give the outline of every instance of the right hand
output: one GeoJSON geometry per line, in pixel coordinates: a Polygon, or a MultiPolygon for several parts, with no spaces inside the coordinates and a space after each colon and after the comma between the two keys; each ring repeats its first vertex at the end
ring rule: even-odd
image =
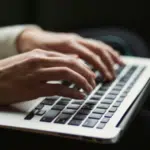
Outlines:
{"type": "Polygon", "coordinates": [[[92,91],[95,86],[95,77],[94,73],[90,70],[86,64],[82,64],[79,58],[72,56],[65,55],[57,52],[50,52],[38,49],[32,51],[17,55],[0,61],[0,104],[3,105],[30,100],[40,97],[59,95],[59,96],[72,97],[70,98],[80,99],[84,98],[84,94],[74,88],[70,88],[65,86],[61,84],[52,84],[46,82],[50,81],[66,80],[73,83],[74,83],[88,93],[92,91]]]}

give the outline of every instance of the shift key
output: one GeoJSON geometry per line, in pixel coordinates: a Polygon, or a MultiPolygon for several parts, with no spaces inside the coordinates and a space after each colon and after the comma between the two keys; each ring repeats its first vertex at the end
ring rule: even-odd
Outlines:
{"type": "Polygon", "coordinates": [[[43,117],[40,121],[46,122],[50,122],[61,112],[59,110],[49,110],[43,117]]]}
{"type": "Polygon", "coordinates": [[[96,119],[88,119],[84,122],[83,126],[85,127],[89,127],[92,128],[97,124],[98,120],[96,119]]]}

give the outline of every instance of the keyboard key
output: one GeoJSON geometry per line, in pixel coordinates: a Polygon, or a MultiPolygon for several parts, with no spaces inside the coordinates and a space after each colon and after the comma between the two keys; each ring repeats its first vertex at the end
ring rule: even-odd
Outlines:
{"type": "Polygon", "coordinates": [[[108,81],[110,82],[104,82],[102,86],[104,87],[108,87],[109,88],[111,86],[112,82],[108,81]]]}
{"type": "Polygon", "coordinates": [[[65,114],[74,114],[76,111],[77,110],[71,109],[66,109],[62,112],[65,114]]]}
{"type": "Polygon", "coordinates": [[[41,104],[48,105],[52,105],[56,102],[54,100],[50,100],[46,99],[44,101],[43,100],[41,104]]]}
{"type": "Polygon", "coordinates": [[[113,90],[108,94],[113,95],[117,95],[121,92],[119,91],[117,91],[113,90]]]}
{"type": "Polygon", "coordinates": [[[34,110],[30,112],[24,119],[26,120],[30,120],[34,117],[35,113],[35,111],[39,111],[38,110],[34,110]]]}
{"type": "Polygon", "coordinates": [[[111,118],[112,117],[114,113],[110,112],[107,112],[105,116],[106,117],[111,118]]]}
{"type": "Polygon", "coordinates": [[[86,127],[88,127],[93,128],[95,126],[98,121],[97,119],[88,119],[84,122],[83,126],[86,127]]]}
{"type": "Polygon", "coordinates": [[[137,65],[131,65],[133,66],[129,69],[132,71],[134,71],[139,67],[137,65]]]}
{"type": "Polygon", "coordinates": [[[75,104],[69,104],[71,105],[67,106],[67,109],[73,109],[77,110],[80,106],[81,105],[75,104]]]}
{"type": "Polygon", "coordinates": [[[105,98],[108,99],[112,99],[113,101],[116,97],[116,95],[112,95],[108,94],[105,98]]]}
{"type": "Polygon", "coordinates": [[[116,91],[121,91],[122,90],[122,86],[116,86],[112,89],[116,91]]]}
{"type": "Polygon", "coordinates": [[[117,100],[117,102],[121,102],[125,99],[123,97],[119,97],[117,100]]]}
{"type": "Polygon", "coordinates": [[[88,104],[95,105],[99,102],[94,100],[93,100],[90,100],[86,103],[88,104]]]}
{"type": "Polygon", "coordinates": [[[123,93],[127,95],[128,94],[130,90],[125,90],[123,93]]]}
{"type": "Polygon", "coordinates": [[[122,102],[114,102],[116,103],[112,106],[115,107],[119,107],[121,103],[122,102]]]}
{"type": "Polygon", "coordinates": [[[55,101],[59,99],[59,96],[51,96],[53,97],[49,96],[51,97],[46,97],[46,100],[50,100],[55,101]]]}
{"type": "Polygon", "coordinates": [[[127,82],[128,81],[130,77],[129,76],[125,76],[123,77],[118,81],[121,82],[127,82]]]}
{"type": "Polygon", "coordinates": [[[108,86],[102,86],[102,88],[101,86],[99,90],[106,92],[109,88],[108,86]]]}
{"type": "Polygon", "coordinates": [[[127,95],[127,93],[123,93],[119,96],[125,98],[127,95]]]}
{"type": "Polygon", "coordinates": [[[88,109],[90,110],[95,106],[87,103],[85,103],[82,108],[83,109],[88,109]]]}
{"type": "Polygon", "coordinates": [[[130,84],[127,88],[129,91],[132,89],[133,85],[130,84]]]}
{"type": "Polygon", "coordinates": [[[111,107],[109,110],[109,112],[115,112],[117,109],[117,107],[111,107]]]}
{"type": "Polygon", "coordinates": [[[102,114],[99,114],[94,113],[90,114],[89,118],[98,119],[100,119],[102,116],[102,114]]]}
{"type": "Polygon", "coordinates": [[[42,109],[44,106],[44,104],[40,103],[42,104],[40,104],[35,108],[38,109],[42,109]]]}
{"type": "Polygon", "coordinates": [[[95,80],[96,84],[102,83],[104,78],[101,76],[97,76],[95,80]]]}
{"type": "Polygon", "coordinates": [[[82,120],[76,120],[74,119],[70,121],[69,124],[69,125],[73,125],[78,126],[82,123],[82,120]]]}
{"type": "Polygon", "coordinates": [[[104,114],[106,111],[106,109],[98,109],[98,108],[94,110],[93,113],[104,114]]]}
{"type": "Polygon", "coordinates": [[[62,110],[66,107],[63,105],[56,105],[51,108],[54,110],[62,110]]]}
{"type": "Polygon", "coordinates": [[[101,98],[102,97],[98,95],[94,95],[90,98],[93,100],[100,100],[101,98]]]}
{"type": "Polygon", "coordinates": [[[69,102],[73,99],[68,97],[63,97],[62,96],[61,101],[67,101],[69,102]]]}
{"type": "Polygon", "coordinates": [[[50,122],[61,112],[58,110],[49,110],[40,121],[49,122],[50,122]]]}
{"type": "Polygon", "coordinates": [[[101,123],[106,123],[110,120],[109,119],[108,117],[104,117],[101,121],[101,123]]]}
{"type": "Polygon", "coordinates": [[[117,86],[123,86],[121,87],[125,86],[126,82],[120,82],[115,85],[117,86]]]}
{"type": "Polygon", "coordinates": [[[123,92],[129,93],[132,87],[130,88],[131,87],[127,87],[127,89],[123,92]]]}
{"type": "Polygon", "coordinates": [[[39,116],[40,116],[44,115],[46,111],[44,110],[40,110],[35,114],[39,116]]]}
{"type": "Polygon", "coordinates": [[[108,104],[100,104],[96,107],[99,108],[108,109],[110,105],[108,104]]]}
{"type": "Polygon", "coordinates": [[[106,123],[101,123],[96,127],[99,129],[103,129],[105,127],[106,123]]]}
{"type": "Polygon", "coordinates": [[[96,93],[96,95],[98,95],[103,96],[105,93],[105,91],[100,91],[99,89],[96,93]]]}
{"type": "Polygon", "coordinates": [[[78,120],[84,120],[85,119],[87,115],[77,114],[76,114],[73,119],[78,120]]]}
{"type": "Polygon", "coordinates": [[[104,104],[112,104],[113,100],[107,99],[103,99],[101,103],[104,104]]]}
{"type": "Polygon", "coordinates": [[[55,123],[65,124],[69,119],[71,116],[70,114],[62,114],[59,116],[58,117],[55,121],[55,123]]]}
{"type": "Polygon", "coordinates": [[[72,102],[72,104],[76,104],[81,105],[84,103],[84,100],[80,100],[72,102]]]}
{"type": "Polygon", "coordinates": [[[123,65],[123,67],[121,66],[115,70],[116,76],[117,76],[123,71],[124,67],[123,65]]]}
{"type": "Polygon", "coordinates": [[[85,109],[80,109],[78,113],[81,114],[88,115],[89,114],[91,110],[85,109]]]}
{"type": "Polygon", "coordinates": [[[56,103],[56,105],[63,105],[65,106],[69,103],[66,101],[58,101],[60,102],[56,103]]]}

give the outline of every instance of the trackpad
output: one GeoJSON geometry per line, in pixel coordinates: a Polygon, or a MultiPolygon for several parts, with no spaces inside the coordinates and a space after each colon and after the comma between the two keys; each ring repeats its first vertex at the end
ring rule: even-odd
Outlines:
{"type": "Polygon", "coordinates": [[[18,103],[3,107],[0,107],[0,112],[5,112],[3,111],[10,112],[28,112],[37,105],[38,105],[38,103],[42,100],[40,99],[34,99],[36,100],[25,101],[27,102],[22,102],[18,103]]]}

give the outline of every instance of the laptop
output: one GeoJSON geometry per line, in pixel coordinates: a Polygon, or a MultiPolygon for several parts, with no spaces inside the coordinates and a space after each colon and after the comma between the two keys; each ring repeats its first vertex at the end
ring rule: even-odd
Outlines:
{"type": "MultiPolygon", "coordinates": [[[[127,56],[121,56],[124,61],[126,65],[122,66],[115,65],[116,79],[111,82],[107,82],[102,79],[98,71],[94,70],[97,75],[96,82],[97,86],[85,99],[81,100],[72,99],[68,97],[55,96],[47,97],[41,97],[32,100],[14,104],[6,107],[0,107],[0,127],[3,128],[11,129],[28,132],[31,132],[39,134],[44,134],[52,136],[60,136],[64,138],[69,138],[99,143],[117,143],[121,138],[132,122],[142,107],[150,90],[150,61],[148,58],[144,58],[127,56]]],[[[62,81],[61,83],[71,88],[77,85],[72,84],[66,81],[62,81]]]]}

